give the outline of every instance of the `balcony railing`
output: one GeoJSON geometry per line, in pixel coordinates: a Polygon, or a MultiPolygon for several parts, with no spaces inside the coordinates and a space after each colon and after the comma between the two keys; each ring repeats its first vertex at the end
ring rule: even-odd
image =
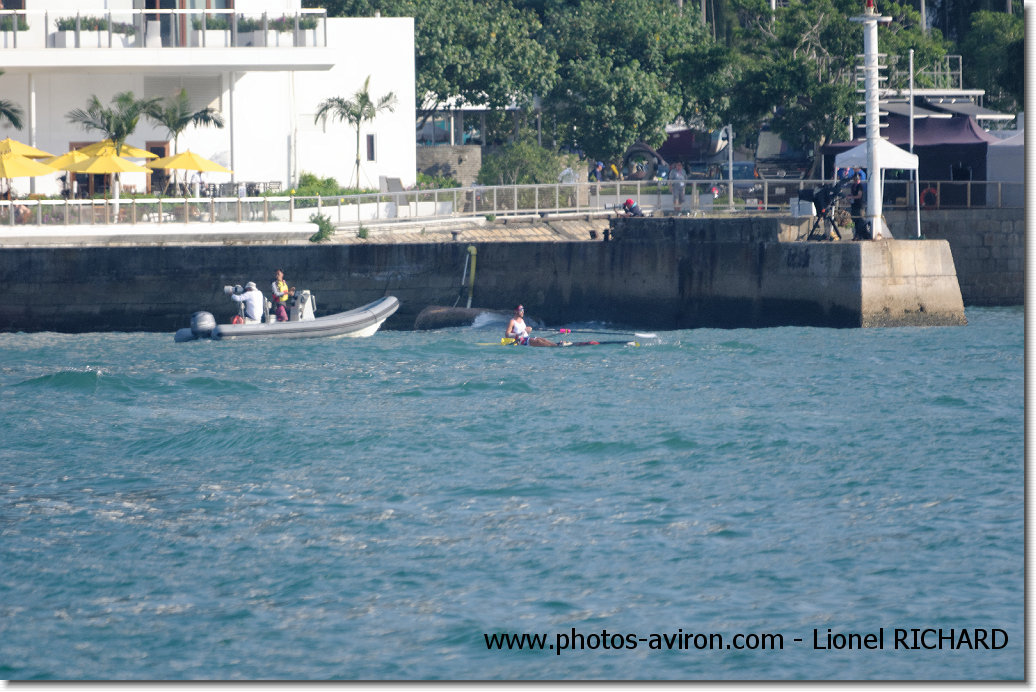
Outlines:
{"type": "MultiPolygon", "coordinates": [[[[117,204],[111,199],[64,200],[36,199],[0,200],[0,226],[53,226],[116,224],[307,222],[314,213],[322,214],[341,227],[480,217],[491,218],[610,213],[629,198],[636,199],[648,213],[669,214],[675,211],[672,183],[651,181],[472,187],[324,197],[280,196],[228,196],[153,198],[122,198],[117,204]]],[[[733,206],[724,180],[686,181],[680,213],[707,216],[738,214],[790,215],[801,190],[818,188],[823,181],[734,180],[733,206]]],[[[1016,208],[1024,207],[1024,183],[998,182],[921,181],[922,210],[1016,208]]],[[[887,211],[914,209],[914,185],[906,181],[886,182],[883,209],[887,211]]],[[[843,208],[848,206],[844,198],[837,203],[843,208]]]]}
{"type": "Polygon", "coordinates": [[[248,47],[307,47],[327,45],[326,9],[306,9],[274,16],[268,13],[252,14],[231,9],[183,9],[139,10],[114,10],[88,14],[30,10],[0,10],[0,48],[61,48],[248,47]]]}

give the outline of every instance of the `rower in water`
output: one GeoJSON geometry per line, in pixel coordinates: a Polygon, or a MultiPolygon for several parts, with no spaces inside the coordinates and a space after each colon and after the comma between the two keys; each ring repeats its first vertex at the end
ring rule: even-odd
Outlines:
{"type": "Polygon", "coordinates": [[[526,325],[524,319],[524,307],[520,305],[515,308],[513,316],[509,322],[505,331],[505,338],[513,339],[515,345],[540,346],[559,346],[563,344],[556,343],[544,338],[531,336],[531,328],[526,325]]]}

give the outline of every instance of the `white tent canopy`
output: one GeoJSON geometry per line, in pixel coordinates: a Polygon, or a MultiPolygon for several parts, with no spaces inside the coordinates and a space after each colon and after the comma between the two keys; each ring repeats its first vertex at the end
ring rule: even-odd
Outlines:
{"type": "MultiPolygon", "coordinates": [[[[895,169],[918,170],[918,156],[900,148],[886,140],[881,139],[876,142],[879,166],[882,169],[895,169]]],[[[865,142],[853,148],[836,155],[835,160],[835,167],[861,167],[866,168],[868,164],[867,151],[867,143],[865,142]]]]}
{"type": "MultiPolygon", "coordinates": [[[[918,156],[896,146],[887,140],[880,139],[875,142],[877,149],[877,160],[882,171],[889,169],[900,169],[917,171],[919,160],[918,156]]],[[[853,148],[836,155],[835,160],[835,168],[858,167],[867,168],[868,162],[867,142],[865,142],[853,148]]],[[[920,217],[919,183],[916,172],[914,176],[915,188],[915,199],[917,234],[920,238],[920,217]]],[[[878,194],[882,194],[884,183],[884,174],[875,175],[874,171],[869,171],[869,178],[878,182],[876,189],[878,194]]]]}

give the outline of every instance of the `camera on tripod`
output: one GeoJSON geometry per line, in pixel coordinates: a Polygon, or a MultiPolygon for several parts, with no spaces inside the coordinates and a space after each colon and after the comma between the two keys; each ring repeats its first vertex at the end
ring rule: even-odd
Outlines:
{"type": "Polygon", "coordinates": [[[799,191],[799,199],[802,201],[809,201],[813,203],[818,216],[830,218],[830,213],[833,206],[836,201],[848,193],[844,190],[849,181],[848,179],[842,179],[834,183],[827,183],[811,190],[804,189],[799,191]]]}
{"type": "Polygon", "coordinates": [[[831,215],[834,205],[838,199],[846,195],[845,186],[849,183],[849,179],[841,179],[834,183],[827,183],[811,190],[804,189],[799,191],[799,200],[812,202],[816,210],[817,218],[811,230],[807,235],[807,239],[822,238],[826,237],[826,226],[830,224],[832,234],[840,240],[841,236],[831,215]]]}

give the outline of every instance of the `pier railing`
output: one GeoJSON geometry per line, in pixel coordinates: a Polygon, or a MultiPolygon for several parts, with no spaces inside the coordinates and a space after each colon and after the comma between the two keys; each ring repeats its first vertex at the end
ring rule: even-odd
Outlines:
{"type": "MultiPolygon", "coordinates": [[[[684,182],[683,201],[677,211],[674,192],[678,184],[666,181],[633,181],[536,185],[490,186],[317,197],[286,195],[219,197],[124,197],[117,202],[111,199],[31,199],[0,200],[0,226],[36,225],[45,226],[115,224],[307,222],[317,213],[338,227],[482,217],[487,218],[613,213],[627,199],[635,199],[647,213],[716,216],[746,213],[784,215],[809,213],[798,202],[804,191],[817,189],[824,181],[786,180],[735,180],[733,196],[727,190],[725,180],[691,181],[684,182]]],[[[1024,207],[1024,182],[920,181],[922,211],[932,209],[1017,208],[1024,207]]],[[[908,181],[886,181],[882,208],[887,211],[914,209],[914,184],[908,181]]],[[[837,204],[846,209],[849,202],[843,198],[837,204]]]]}

